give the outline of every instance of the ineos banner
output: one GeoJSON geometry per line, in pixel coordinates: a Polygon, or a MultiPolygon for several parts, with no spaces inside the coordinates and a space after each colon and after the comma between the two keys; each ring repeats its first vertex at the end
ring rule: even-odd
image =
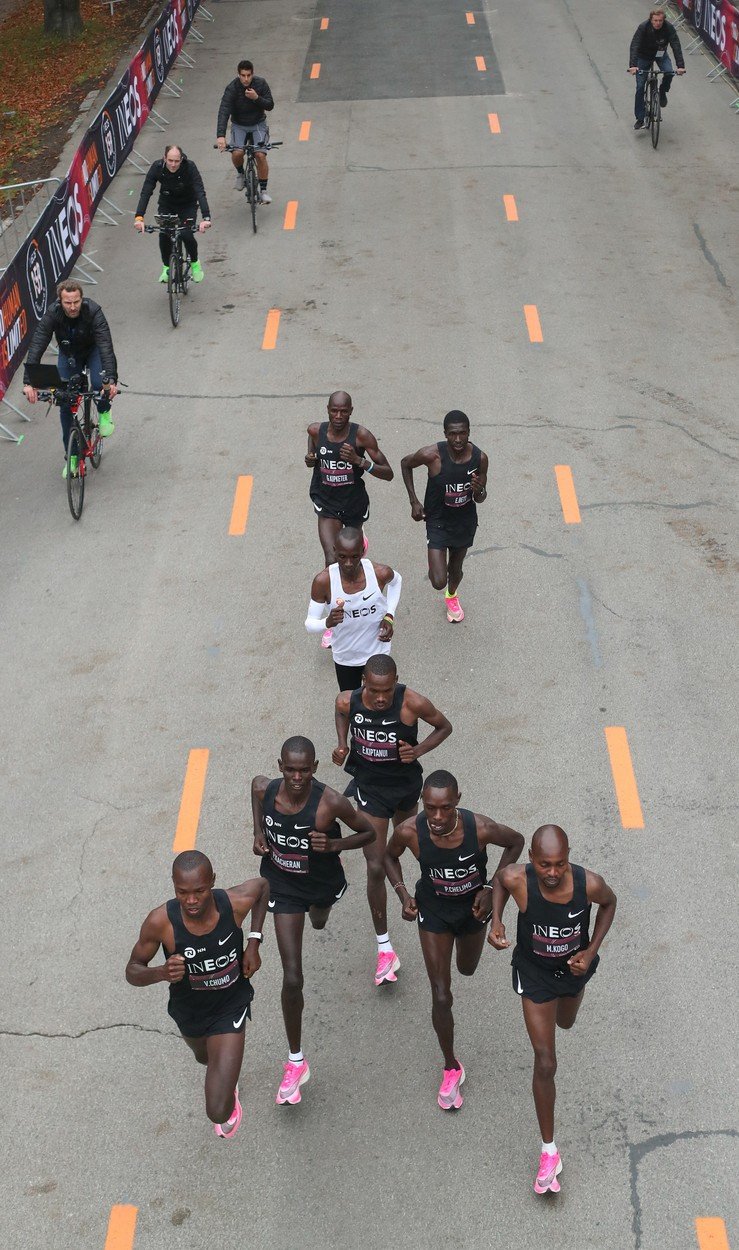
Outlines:
{"type": "Polygon", "coordinates": [[[695,30],[733,77],[739,79],[739,8],[728,0],[675,0],[695,29],[695,30]]]}
{"type": "Polygon", "coordinates": [[[179,52],[201,0],[170,0],[80,143],[66,177],[0,281],[0,399],[4,394],[26,351],[31,334],[55,295],[55,285],[70,273],[79,256],[101,198],[126,159],[179,52]]]}

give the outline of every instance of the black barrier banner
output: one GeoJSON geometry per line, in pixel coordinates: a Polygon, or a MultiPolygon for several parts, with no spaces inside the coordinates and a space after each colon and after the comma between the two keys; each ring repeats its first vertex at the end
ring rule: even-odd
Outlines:
{"type": "Polygon", "coordinates": [[[4,394],[28,347],[30,337],[55,295],[55,285],[69,274],[80,255],[102,197],[127,158],[179,53],[201,0],[169,0],[126,71],[80,142],[66,177],[0,280],[0,399],[4,394]]]}

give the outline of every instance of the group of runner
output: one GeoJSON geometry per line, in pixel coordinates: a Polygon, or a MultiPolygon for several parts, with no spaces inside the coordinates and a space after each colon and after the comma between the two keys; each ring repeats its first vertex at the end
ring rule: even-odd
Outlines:
{"type": "MultiPolygon", "coordinates": [[[[600,876],[570,862],[567,834],[556,825],[545,824],[533,834],[527,865],[518,865],[525,838],[507,825],[463,807],[458,779],[442,768],[424,777],[420,758],[439,747],[452,733],[451,720],[426,697],[400,682],[390,650],[401,587],[401,575],[389,565],[368,560],[364,526],[370,513],[365,475],[391,481],[394,473],[371,431],[352,422],[352,397],[340,390],[329,397],[326,421],[309,425],[306,464],[312,471],[310,491],[326,566],[313,580],[306,629],[332,650],[339,690],[334,706],[337,743],[331,759],[351,776],[343,795],[316,779],[316,747],[299,734],[282,743],[277,777],[255,776],[251,786],[255,854],[261,857],[260,876],[228,890],[216,889],[212,862],[198,850],[180,853],[173,865],[174,898],[147,916],[125,972],[131,984],[169,983],[169,1013],[205,1071],[206,1112],[218,1137],[233,1138],[243,1117],[237,1084],[266,914],[271,911],[283,973],[281,997],[288,1051],[276,1097],[277,1104],[298,1104],[311,1071],[302,1047],[304,926],[306,914],[313,928],[321,930],[348,888],[341,854],[362,848],[366,861],[368,902],[377,943],[374,983],[378,988],[395,982],[401,962],[389,936],[386,880],[397,894],[403,919],[416,924],[431,989],[432,1022],[444,1060],[437,1101],[444,1111],[461,1108],[466,1073],[455,1046],[451,983],[453,955],[460,975],[473,976],[487,940],[497,951],[509,948],[502,914],[510,896],[518,907],[517,938],[512,960],[513,989],[522,999],[524,1020],[534,1052],[533,1096],[542,1139],[535,1192],[558,1191],[562,1163],[554,1137],[556,1029],[572,1027],[615,911],[616,897],[600,876]],[[401,859],[408,849],[418,863],[419,878],[412,890],[404,883],[401,859]],[[488,880],[487,847],[501,848],[494,876],[488,880]],[[166,962],[150,966],[161,946],[166,962]],[[244,947],[242,926],[248,915],[251,922],[244,947]],[[421,721],[431,732],[419,739],[421,721]],[[591,933],[593,903],[599,907],[591,933]]],[[[475,537],[478,505],[486,498],[488,457],[471,442],[468,416],[456,409],[444,417],[443,439],[402,459],[402,472],[414,520],[426,521],[429,580],[444,593],[447,618],[452,625],[465,619],[458,597],[465,556],[475,537]],[[428,471],[424,503],[415,494],[413,470],[422,466],[428,471]]]]}

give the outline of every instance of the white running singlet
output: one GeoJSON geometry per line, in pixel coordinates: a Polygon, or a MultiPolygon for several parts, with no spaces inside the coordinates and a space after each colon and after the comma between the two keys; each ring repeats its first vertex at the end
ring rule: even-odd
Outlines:
{"type": "Polygon", "coordinates": [[[333,627],[332,652],[334,660],[340,665],[355,666],[365,663],[370,656],[380,653],[390,654],[392,643],[380,641],[377,635],[384,616],[387,611],[387,599],[381,590],[371,560],[362,559],[361,564],[364,571],[366,583],[366,588],[350,595],[343,589],[338,562],[329,565],[331,600],[329,611],[337,606],[337,599],[343,599],[344,619],[342,623],[333,627]]]}

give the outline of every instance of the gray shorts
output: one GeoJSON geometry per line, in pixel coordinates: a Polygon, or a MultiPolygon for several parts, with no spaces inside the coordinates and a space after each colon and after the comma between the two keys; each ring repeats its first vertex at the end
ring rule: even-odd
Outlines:
{"type": "Polygon", "coordinates": [[[256,149],[269,143],[269,129],[266,120],[249,126],[232,123],[230,143],[233,147],[242,150],[245,146],[247,133],[252,134],[252,143],[256,149]]]}

